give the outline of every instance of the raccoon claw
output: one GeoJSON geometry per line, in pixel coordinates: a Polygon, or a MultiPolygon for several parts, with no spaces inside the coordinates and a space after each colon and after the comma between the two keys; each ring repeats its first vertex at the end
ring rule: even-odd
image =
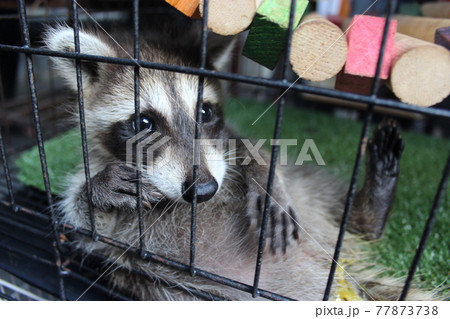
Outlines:
{"type": "MultiPolygon", "coordinates": [[[[288,205],[286,210],[283,209],[276,200],[272,198],[269,210],[264,247],[264,252],[270,251],[272,255],[285,255],[293,239],[299,242],[299,227],[296,214],[292,208],[288,205]]],[[[264,210],[263,198],[261,194],[250,192],[249,201],[247,210],[247,214],[249,218],[249,231],[254,232],[259,236],[260,232],[258,231],[261,227],[264,210]]]]}
{"type": "Polygon", "coordinates": [[[162,194],[158,192],[151,192],[150,195],[155,198],[158,199],[158,200],[163,198],[164,197],[163,194],[162,194]]]}
{"type": "Polygon", "coordinates": [[[369,166],[375,173],[383,176],[394,177],[398,176],[399,170],[399,164],[402,153],[404,149],[404,142],[397,127],[396,121],[390,119],[389,121],[381,123],[374,132],[374,136],[368,141],[368,150],[369,154],[368,158],[369,162],[369,166]]]}
{"type": "Polygon", "coordinates": [[[298,243],[299,236],[298,235],[298,224],[296,218],[296,216],[291,207],[288,208],[288,212],[281,208],[278,204],[275,204],[270,206],[270,213],[268,225],[268,235],[266,240],[270,240],[270,250],[273,255],[278,255],[278,253],[281,249],[282,254],[285,255],[287,251],[287,249],[291,242],[291,239],[295,239],[298,243]]]}
{"type": "Polygon", "coordinates": [[[145,201],[142,201],[142,205],[147,208],[150,209],[152,209],[152,205],[149,203],[145,201]]]}
{"type": "MultiPolygon", "coordinates": [[[[129,211],[135,211],[137,195],[136,183],[138,178],[137,171],[133,168],[127,166],[114,164],[109,164],[104,170],[100,172],[91,179],[92,187],[92,203],[94,207],[107,211],[112,209],[117,208],[129,211]]],[[[162,194],[152,189],[150,185],[142,184],[142,203],[145,208],[152,209],[152,203],[156,202],[162,198],[162,194]]]]}
{"type": "MultiPolygon", "coordinates": [[[[162,194],[158,192],[151,192],[150,195],[153,198],[157,201],[162,199],[164,197],[163,194],[162,194]]],[[[150,209],[154,208],[153,207],[151,203],[146,201],[142,201],[142,205],[147,208],[150,209]]]]}

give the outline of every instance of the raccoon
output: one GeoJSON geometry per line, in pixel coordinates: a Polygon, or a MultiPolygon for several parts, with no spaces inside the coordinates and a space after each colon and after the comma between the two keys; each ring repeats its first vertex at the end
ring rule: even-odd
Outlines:
{"type": "MultiPolygon", "coordinates": [[[[129,164],[127,157],[127,140],[145,140],[145,147],[154,149],[150,157],[143,147],[132,156],[141,158],[142,195],[144,232],[141,239],[145,251],[186,264],[190,261],[191,204],[194,198],[193,184],[197,183],[197,223],[195,260],[197,268],[249,285],[253,283],[269,168],[258,164],[244,142],[225,124],[223,112],[224,94],[222,84],[215,78],[205,78],[202,109],[201,138],[215,143],[202,146],[194,153],[195,122],[199,80],[196,75],[140,68],[140,133],[135,135],[134,67],[95,62],[81,61],[92,192],[90,199],[83,169],[71,176],[63,199],[60,204],[61,220],[78,228],[90,229],[89,203],[94,211],[96,231],[104,236],[135,246],[139,241],[139,222],[137,214],[137,167],[129,164]],[[193,178],[193,163],[199,159],[197,179],[193,178]],[[227,146],[230,139],[235,139],[236,145],[230,150],[227,146]]],[[[277,166],[270,202],[267,231],[259,288],[298,300],[322,300],[348,189],[333,177],[308,166],[277,166]]],[[[342,250],[339,270],[331,293],[334,299],[347,299],[338,292],[347,287],[359,298],[370,300],[395,300],[400,296],[402,281],[380,277],[378,269],[365,260],[360,245],[381,235],[394,199],[400,160],[404,144],[394,121],[388,121],[378,126],[367,145],[365,182],[362,189],[357,192],[342,250]]],[[[103,243],[82,238],[74,238],[75,243],[87,253],[98,252],[116,261],[121,268],[112,274],[112,285],[140,300],[196,300],[196,295],[162,284],[164,280],[180,287],[193,288],[229,300],[253,300],[249,293],[154,262],[145,261],[103,243]],[[154,281],[127,271],[132,268],[159,279],[154,281]]],[[[141,38],[141,61],[198,67],[199,36],[192,40],[163,33],[141,38]]],[[[80,30],[80,53],[129,59],[133,46],[126,36],[117,44],[105,35],[96,31],[80,30]]],[[[61,25],[47,29],[45,37],[46,46],[54,51],[74,52],[73,29],[61,25]]],[[[71,90],[77,91],[74,60],[53,57],[55,68],[71,90]]],[[[211,39],[207,65],[216,70],[225,66],[232,46],[220,47],[211,39]]],[[[431,293],[411,289],[408,299],[431,299],[431,293]]],[[[194,33],[185,29],[184,35],[194,33]]]]}

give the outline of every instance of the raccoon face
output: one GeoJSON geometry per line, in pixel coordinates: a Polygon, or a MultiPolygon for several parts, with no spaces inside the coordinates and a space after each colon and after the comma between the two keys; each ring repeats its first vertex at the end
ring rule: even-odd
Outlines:
{"type": "MultiPolygon", "coordinates": [[[[226,172],[224,124],[222,108],[222,97],[220,83],[213,79],[205,79],[202,110],[201,140],[195,142],[196,112],[199,80],[197,76],[178,73],[140,68],[140,112],[138,121],[139,127],[137,135],[134,94],[134,67],[91,62],[87,63],[82,62],[83,85],[87,134],[92,147],[100,151],[101,155],[113,161],[123,161],[127,164],[137,166],[142,172],[143,182],[151,184],[171,200],[183,199],[188,202],[193,201],[193,164],[198,165],[197,176],[197,202],[208,201],[219,190],[226,172]]],[[[80,31],[80,51],[84,53],[114,57],[130,58],[125,52],[121,52],[106,40],[95,34],[80,31]]],[[[66,27],[48,30],[45,40],[48,48],[57,51],[73,51],[73,29],[66,27]]],[[[148,45],[142,45],[144,49],[141,53],[142,60],[180,65],[187,65],[176,53],[148,45]]],[[[73,90],[77,89],[74,61],[60,58],[53,58],[57,70],[73,90]]],[[[91,158],[91,162],[101,159],[91,158]]]]}
{"type": "MultiPolygon", "coordinates": [[[[216,193],[222,182],[226,168],[222,142],[224,126],[219,87],[209,82],[205,82],[205,98],[202,107],[202,117],[201,140],[195,145],[194,140],[195,136],[197,92],[197,86],[198,78],[184,75],[172,75],[171,83],[162,87],[161,83],[156,88],[146,81],[147,76],[151,75],[151,79],[155,80],[157,73],[143,71],[141,89],[141,112],[139,118],[139,133],[136,135],[136,117],[134,113],[134,100],[121,102],[123,117],[109,123],[104,131],[96,133],[96,138],[109,154],[122,161],[131,162],[139,167],[142,163],[143,179],[156,187],[163,193],[172,199],[182,198],[189,202],[193,199],[193,164],[199,164],[197,180],[198,202],[206,201],[216,193]],[[199,147],[199,155],[195,154],[195,147],[199,147]],[[212,139],[215,143],[203,143],[212,139]],[[178,92],[184,92],[181,96],[178,92]]],[[[130,90],[129,95],[133,96],[134,92],[130,90]]],[[[160,76],[168,76],[160,72],[160,76]]],[[[97,119],[102,116],[97,113],[97,119]]]]}

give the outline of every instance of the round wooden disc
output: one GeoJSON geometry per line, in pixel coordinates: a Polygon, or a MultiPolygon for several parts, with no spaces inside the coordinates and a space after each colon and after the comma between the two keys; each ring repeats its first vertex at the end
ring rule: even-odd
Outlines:
{"type": "MultiPolygon", "coordinates": [[[[216,0],[210,0],[208,10],[208,27],[214,32],[223,35],[234,35],[245,30],[252,22],[257,8],[254,0],[234,0],[230,1],[216,0]]],[[[200,0],[200,15],[203,16],[203,0],[200,0]]]]}
{"type": "Polygon", "coordinates": [[[341,70],[345,63],[347,54],[347,43],[342,31],[336,26],[325,19],[313,19],[301,24],[293,33],[292,44],[290,55],[290,62],[294,71],[302,78],[312,81],[320,81],[328,79],[334,76],[341,70]]]}
{"type": "Polygon", "coordinates": [[[424,45],[412,49],[403,54],[395,63],[391,71],[390,84],[393,92],[403,102],[425,107],[431,106],[440,102],[450,94],[450,52],[442,47],[434,45],[424,45]]]}

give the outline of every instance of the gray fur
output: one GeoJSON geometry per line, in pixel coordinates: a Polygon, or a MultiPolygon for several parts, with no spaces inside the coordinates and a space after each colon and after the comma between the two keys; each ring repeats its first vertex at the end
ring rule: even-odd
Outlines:
{"type": "MultiPolygon", "coordinates": [[[[346,187],[331,177],[307,167],[277,167],[268,229],[267,248],[263,260],[260,288],[301,300],[322,300],[338,232],[338,222],[343,211],[346,187]],[[295,220],[285,217],[288,211],[295,220]]],[[[155,111],[168,123],[167,134],[173,137],[160,156],[170,156],[170,163],[150,177],[143,173],[144,229],[144,249],[161,256],[189,264],[189,252],[191,217],[191,205],[178,197],[180,185],[192,169],[192,143],[198,80],[196,76],[141,69],[141,107],[143,111],[155,111]],[[174,98],[168,92],[177,94],[174,98]]],[[[217,194],[207,202],[198,204],[196,250],[196,267],[235,280],[251,285],[253,281],[261,218],[261,207],[265,197],[265,189],[269,168],[252,162],[246,166],[230,166],[226,164],[234,157],[240,162],[247,154],[241,144],[237,148],[228,154],[218,153],[223,161],[215,166],[207,162],[200,171],[201,176],[211,175],[221,184],[217,194]]],[[[103,235],[134,246],[139,244],[138,219],[135,210],[135,172],[125,167],[124,161],[111,153],[104,143],[111,133],[110,129],[115,123],[129,119],[134,113],[133,68],[100,64],[97,69],[98,77],[87,75],[84,79],[87,130],[90,148],[89,155],[93,189],[92,203],[94,208],[97,231],[103,235]]],[[[187,287],[193,287],[232,300],[252,299],[251,295],[197,276],[192,277],[188,274],[126,254],[116,261],[123,268],[114,273],[112,284],[139,299],[148,300],[190,300],[196,298],[186,293],[133,275],[124,270],[128,268],[136,268],[156,277],[187,287]]],[[[346,280],[363,299],[394,300],[401,294],[402,282],[391,278],[382,278],[359,248],[362,241],[360,236],[347,233],[340,261],[345,262],[346,280]]],[[[84,173],[82,169],[71,177],[61,207],[63,221],[76,227],[90,229],[84,173]]],[[[120,50],[102,37],[82,32],[80,50],[94,54],[124,55],[120,50]]],[[[142,60],[177,64],[185,63],[176,53],[143,42],[142,60]]],[[[47,31],[46,45],[55,50],[71,50],[70,28],[61,27],[47,31]]],[[[123,253],[110,246],[78,237],[76,244],[88,252],[95,251],[115,260],[123,253]]],[[[222,121],[220,105],[223,100],[218,81],[206,79],[204,100],[219,106],[215,110],[218,121],[222,121]]],[[[201,136],[225,141],[234,134],[218,122],[213,125],[205,124],[201,136]]],[[[63,59],[55,59],[56,68],[73,88],[73,64],[63,59]]],[[[355,216],[360,216],[378,209],[359,195],[355,216]]],[[[413,289],[409,295],[409,299],[431,299],[431,294],[413,289]]],[[[376,194],[370,184],[361,194],[376,194]]],[[[354,218],[352,222],[356,233],[358,220],[354,218]]],[[[333,293],[340,283],[335,281],[333,293]]]]}

